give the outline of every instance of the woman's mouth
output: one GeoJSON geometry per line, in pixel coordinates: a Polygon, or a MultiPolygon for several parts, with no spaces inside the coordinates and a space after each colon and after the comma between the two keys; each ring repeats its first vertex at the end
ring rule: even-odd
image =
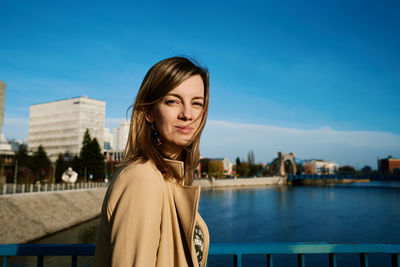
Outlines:
{"type": "Polygon", "coordinates": [[[193,132],[193,127],[185,126],[176,126],[177,131],[180,133],[185,134],[189,134],[193,132]]]}

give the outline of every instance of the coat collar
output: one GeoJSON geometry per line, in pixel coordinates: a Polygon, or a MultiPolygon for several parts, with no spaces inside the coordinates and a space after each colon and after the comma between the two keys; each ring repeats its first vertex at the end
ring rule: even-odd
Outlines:
{"type": "Polygon", "coordinates": [[[184,176],[184,162],[177,160],[175,160],[164,158],[165,162],[172,168],[176,171],[179,176],[182,177],[184,176]]]}

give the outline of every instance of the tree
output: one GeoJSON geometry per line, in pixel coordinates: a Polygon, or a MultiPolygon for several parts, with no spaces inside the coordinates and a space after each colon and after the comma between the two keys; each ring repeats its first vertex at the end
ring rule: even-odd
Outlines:
{"type": "Polygon", "coordinates": [[[90,146],[91,140],[91,139],[88,128],[86,129],[83,140],[79,158],[82,165],[82,170],[85,181],[86,183],[88,175],[87,174],[87,169],[90,164],[92,154],[91,156],[90,146]]]}
{"type": "Polygon", "coordinates": [[[295,161],[296,169],[296,175],[300,175],[302,172],[302,165],[296,162],[295,161]]]}
{"type": "Polygon", "coordinates": [[[255,163],[255,156],[253,151],[251,149],[248,153],[247,158],[248,156],[248,164],[250,165],[254,165],[255,163]]]}
{"type": "Polygon", "coordinates": [[[352,175],[356,174],[356,171],[354,167],[347,165],[344,166],[339,168],[339,174],[352,175]]]}
{"type": "Polygon", "coordinates": [[[88,175],[88,168],[90,168],[91,162],[93,158],[93,151],[90,150],[91,139],[88,128],[86,129],[83,140],[79,158],[80,158],[81,165],[81,169],[80,169],[83,174],[85,182],[87,181],[88,175]]]}
{"type": "Polygon", "coordinates": [[[91,139],[88,128],[84,135],[82,146],[79,159],[81,164],[80,168],[86,182],[88,177],[92,175],[95,180],[99,179],[103,179],[105,176],[105,166],[104,157],[101,151],[100,146],[96,138],[91,139]]]}
{"type": "Polygon", "coordinates": [[[32,157],[28,155],[27,148],[25,145],[20,145],[18,149],[15,154],[15,163],[17,166],[17,181],[20,183],[34,183],[35,179],[35,174],[33,170],[33,164],[32,157]]]}
{"type": "Polygon", "coordinates": [[[78,175],[81,175],[82,177],[82,171],[81,173],[82,165],[81,161],[79,157],[80,156],[75,155],[72,160],[71,163],[71,165],[72,169],[78,173],[78,175]]]}
{"type": "Polygon", "coordinates": [[[32,169],[35,175],[35,178],[40,181],[43,181],[46,176],[50,173],[51,167],[51,162],[47,155],[46,151],[42,145],[40,145],[37,150],[32,157],[33,169],[32,169]]]}
{"type": "Polygon", "coordinates": [[[63,173],[67,167],[67,163],[64,158],[64,155],[61,153],[60,152],[56,161],[55,179],[56,183],[58,183],[62,181],[62,179],[61,178],[63,173]]]}
{"type": "Polygon", "coordinates": [[[236,159],[236,165],[240,165],[241,163],[240,159],[238,156],[236,159]]]}
{"type": "Polygon", "coordinates": [[[367,165],[363,167],[359,172],[360,175],[364,177],[367,177],[371,175],[372,173],[372,168],[369,166],[367,165]]]}
{"type": "Polygon", "coordinates": [[[262,173],[262,175],[263,177],[270,176],[274,175],[273,169],[273,165],[269,164],[271,165],[267,165],[262,173]]]}
{"type": "Polygon", "coordinates": [[[248,163],[243,161],[243,163],[242,161],[238,167],[237,165],[237,172],[240,177],[247,177],[249,174],[250,170],[249,165],[248,163]]]}
{"type": "Polygon", "coordinates": [[[210,161],[208,169],[208,172],[209,176],[218,177],[222,177],[224,169],[223,162],[219,160],[213,160],[215,161],[210,161]]]}
{"type": "Polygon", "coordinates": [[[236,162],[235,169],[235,176],[239,176],[239,171],[238,171],[240,167],[241,162],[239,157],[237,157],[235,161],[236,162]]]}
{"type": "Polygon", "coordinates": [[[262,169],[263,169],[263,168],[262,164],[249,164],[249,171],[248,176],[256,176],[258,172],[262,169]]]}
{"type": "Polygon", "coordinates": [[[20,145],[18,150],[15,154],[15,158],[18,162],[18,166],[22,167],[23,166],[27,167],[31,169],[32,169],[33,166],[32,157],[29,156],[27,152],[26,146],[22,145],[20,145]]]}
{"type": "Polygon", "coordinates": [[[91,143],[90,145],[90,149],[92,150],[94,155],[90,170],[89,171],[91,172],[88,173],[93,174],[93,179],[104,179],[105,175],[105,163],[104,156],[101,150],[101,148],[96,138],[94,138],[91,143]]]}

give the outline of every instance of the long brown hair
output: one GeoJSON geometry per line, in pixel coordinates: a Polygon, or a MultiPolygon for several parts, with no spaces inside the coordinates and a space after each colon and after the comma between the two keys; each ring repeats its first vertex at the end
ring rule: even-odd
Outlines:
{"type": "Polygon", "coordinates": [[[134,103],[132,113],[128,139],[125,149],[125,155],[122,167],[129,165],[132,162],[137,160],[144,162],[151,159],[166,179],[173,178],[181,180],[184,184],[189,185],[192,183],[195,170],[198,164],[200,155],[199,151],[200,137],[205,125],[208,113],[209,99],[209,75],[208,70],[194,63],[186,57],[171,57],[163,60],[154,65],[147,73],[142,83],[134,103]],[[163,153],[152,135],[152,131],[150,123],[146,121],[146,116],[155,104],[162,100],[165,95],[178,86],[187,79],[196,75],[200,75],[204,84],[204,100],[203,115],[201,119],[200,126],[194,134],[192,143],[185,147],[180,158],[184,163],[185,169],[184,177],[179,177],[178,173],[165,162],[163,153]]]}

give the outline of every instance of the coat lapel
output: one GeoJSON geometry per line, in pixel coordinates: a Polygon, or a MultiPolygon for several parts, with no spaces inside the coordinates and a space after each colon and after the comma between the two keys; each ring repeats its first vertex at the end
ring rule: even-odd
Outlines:
{"type": "MultiPolygon", "coordinates": [[[[187,243],[189,247],[193,264],[194,266],[198,266],[196,253],[193,242],[194,231],[194,227],[196,222],[198,207],[200,195],[200,187],[185,186],[181,184],[176,183],[172,182],[168,182],[173,193],[174,202],[180,222],[181,222],[185,237],[187,243]]],[[[182,177],[184,172],[183,162],[179,161],[172,160],[166,159],[169,165],[175,169],[182,177]]]]}

